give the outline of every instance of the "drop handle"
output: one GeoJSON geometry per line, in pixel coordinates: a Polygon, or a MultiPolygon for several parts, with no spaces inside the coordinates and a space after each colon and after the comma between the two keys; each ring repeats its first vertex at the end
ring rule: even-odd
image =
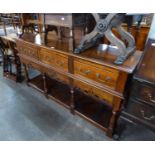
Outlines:
{"type": "Polygon", "coordinates": [[[141,110],[142,117],[146,120],[152,121],[151,120],[155,119],[155,116],[146,117],[145,114],[144,110],[141,110]]]}
{"type": "MultiPolygon", "coordinates": [[[[105,77],[105,81],[107,81],[111,80],[111,77],[107,76],[105,77]]],[[[100,78],[100,74],[98,73],[96,73],[96,79],[99,79],[100,78]]]]}
{"type": "Polygon", "coordinates": [[[105,81],[110,81],[111,79],[111,77],[107,76],[106,78],[105,76],[105,81]]]}
{"type": "Polygon", "coordinates": [[[96,73],[96,79],[99,79],[100,78],[100,74],[98,73],[96,73]]]}
{"type": "Polygon", "coordinates": [[[89,70],[87,70],[83,72],[87,75],[91,73],[91,71],[89,70]]]}
{"type": "Polygon", "coordinates": [[[152,96],[149,92],[148,96],[150,101],[155,103],[155,100],[151,98],[153,97],[152,96]]]}

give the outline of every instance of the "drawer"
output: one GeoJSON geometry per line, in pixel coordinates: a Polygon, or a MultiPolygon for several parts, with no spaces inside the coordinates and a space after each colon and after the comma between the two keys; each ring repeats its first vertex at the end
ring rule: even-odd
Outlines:
{"type": "Polygon", "coordinates": [[[72,15],[70,14],[46,14],[45,17],[45,24],[50,25],[60,26],[67,27],[71,27],[72,25],[72,15]]]}
{"type": "Polygon", "coordinates": [[[130,99],[129,103],[128,103],[126,111],[136,117],[142,120],[143,121],[145,121],[150,123],[155,126],[155,107],[152,106],[147,104],[144,104],[140,102],[136,101],[132,99],[130,99]]]}
{"type": "Polygon", "coordinates": [[[38,60],[39,58],[38,52],[40,48],[36,46],[31,44],[25,43],[21,42],[23,43],[17,42],[17,47],[19,54],[22,54],[28,56],[32,58],[34,58],[38,60]]]}
{"type": "Polygon", "coordinates": [[[155,88],[152,87],[141,82],[135,81],[134,80],[133,87],[132,96],[133,96],[138,100],[142,101],[155,106],[155,88]]]}
{"type": "Polygon", "coordinates": [[[88,94],[96,97],[103,100],[108,103],[112,104],[113,100],[113,95],[110,94],[101,90],[88,85],[82,82],[78,81],[74,81],[74,85],[75,87],[80,89],[88,94]]]}
{"type": "Polygon", "coordinates": [[[106,85],[112,88],[115,88],[116,86],[117,80],[119,75],[119,71],[103,66],[95,64],[80,60],[75,60],[74,63],[74,73],[75,75],[79,75],[84,77],[95,81],[106,85]]]}
{"type": "Polygon", "coordinates": [[[66,71],[68,71],[68,58],[67,56],[56,52],[51,50],[41,49],[41,51],[39,53],[40,61],[46,64],[48,64],[52,66],[57,67],[66,71]]]}

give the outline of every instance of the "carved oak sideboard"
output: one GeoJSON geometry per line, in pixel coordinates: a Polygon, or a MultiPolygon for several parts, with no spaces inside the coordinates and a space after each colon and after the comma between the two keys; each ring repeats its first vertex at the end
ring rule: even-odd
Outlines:
{"type": "Polygon", "coordinates": [[[117,117],[117,115],[120,110],[121,105],[124,98],[125,86],[127,82],[129,75],[131,75],[140,59],[141,53],[137,51],[125,61],[123,65],[116,65],[113,63],[117,56],[117,52],[113,52],[103,51],[104,45],[100,45],[99,47],[95,47],[91,48],[80,54],[73,54],[69,49],[68,43],[64,42],[60,42],[52,41],[45,45],[41,39],[41,35],[31,36],[29,33],[25,38],[16,40],[18,52],[19,57],[24,66],[27,82],[28,85],[33,87],[45,94],[46,97],[54,100],[70,110],[71,113],[79,115],[95,125],[95,126],[99,127],[106,132],[108,136],[112,137],[117,117]],[[41,73],[37,76],[32,78],[29,75],[29,68],[37,69],[41,73]]]}

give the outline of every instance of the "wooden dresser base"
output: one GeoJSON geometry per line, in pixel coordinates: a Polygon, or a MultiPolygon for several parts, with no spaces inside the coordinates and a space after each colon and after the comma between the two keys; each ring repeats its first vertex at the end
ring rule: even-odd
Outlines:
{"type": "Polygon", "coordinates": [[[74,89],[74,109],[72,112],[71,106],[71,102],[72,96],[71,98],[70,88],[68,85],[51,78],[50,78],[47,76],[45,77],[46,81],[47,88],[45,90],[44,84],[44,80],[43,75],[39,75],[29,80],[27,84],[32,87],[36,89],[42,93],[44,93],[46,97],[53,100],[62,105],[66,108],[70,110],[73,114],[76,114],[82,117],[88,121],[92,123],[96,126],[107,132],[108,130],[109,123],[112,112],[112,107],[111,107],[102,101],[89,95],[85,93],[84,93],[78,89],[74,89]]]}
{"type": "Polygon", "coordinates": [[[61,104],[65,107],[69,109],[72,114],[77,114],[84,118],[98,127],[104,130],[109,137],[112,137],[115,127],[117,118],[117,114],[119,113],[124,97],[125,86],[129,76],[134,70],[140,58],[141,53],[137,51],[122,65],[118,66],[113,63],[117,55],[117,51],[102,51],[104,44],[86,51],[80,54],[74,54],[69,51],[65,48],[68,45],[66,41],[55,45],[51,45],[55,42],[51,42],[50,47],[46,46],[43,44],[39,45],[34,42],[30,38],[24,39],[17,39],[17,44],[18,54],[22,63],[24,64],[26,78],[28,85],[32,86],[41,92],[44,93],[47,98],[50,98],[61,104]],[[28,72],[29,68],[33,68],[39,71],[40,75],[36,77],[31,79],[28,72]]]}

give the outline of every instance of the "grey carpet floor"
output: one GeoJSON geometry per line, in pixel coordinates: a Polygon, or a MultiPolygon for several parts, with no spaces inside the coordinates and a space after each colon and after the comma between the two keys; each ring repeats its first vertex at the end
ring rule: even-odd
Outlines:
{"type": "MultiPolygon", "coordinates": [[[[13,140],[32,141],[30,140],[39,141],[51,141],[58,140],[65,141],[63,140],[72,141],[98,141],[113,140],[106,136],[104,132],[89,123],[78,116],[70,114],[68,110],[51,100],[47,99],[40,93],[32,88],[27,86],[24,81],[22,84],[18,83],[6,78],[2,74],[2,67],[0,67],[0,141],[6,140],[13,140]]],[[[120,140],[155,140],[155,134],[151,131],[140,126],[129,126],[123,133],[120,140]]]]}
{"type": "Polygon", "coordinates": [[[94,126],[77,116],[72,115],[68,110],[51,100],[46,99],[43,95],[32,88],[28,87],[25,83],[21,84],[17,83],[2,76],[2,68],[0,71],[0,140],[111,140],[105,136],[104,132],[99,129],[95,128],[94,126]]]}

